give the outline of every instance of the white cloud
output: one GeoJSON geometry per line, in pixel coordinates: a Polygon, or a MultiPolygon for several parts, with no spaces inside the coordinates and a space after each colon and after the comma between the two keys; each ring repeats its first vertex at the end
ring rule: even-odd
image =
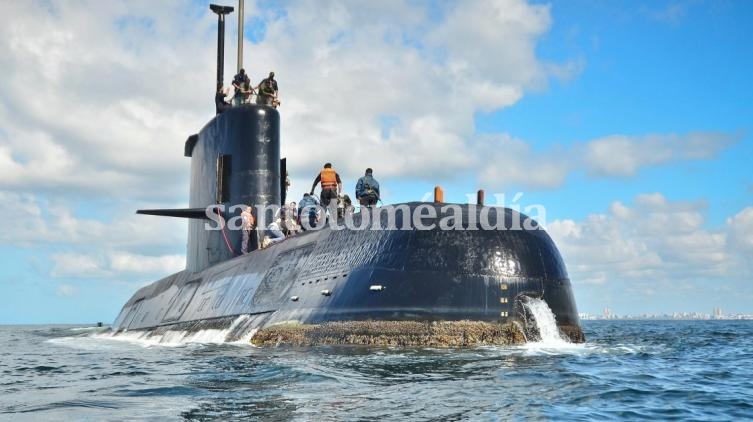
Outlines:
{"type": "Polygon", "coordinates": [[[695,132],[684,134],[665,133],[640,136],[615,135],[588,141],[568,147],[555,146],[543,151],[534,151],[530,143],[504,134],[477,136],[476,146],[470,154],[476,167],[480,169],[479,178],[482,185],[492,188],[515,186],[533,189],[554,189],[562,186],[569,175],[583,171],[594,178],[632,177],[643,168],[681,161],[709,159],[739,141],[739,136],[712,132],[695,132]]]}
{"type": "MultiPolygon", "coordinates": [[[[293,2],[274,6],[286,8],[284,13],[250,4],[247,17],[262,17],[265,37],[256,44],[246,43],[246,67],[257,82],[271,68],[277,71],[283,98],[283,150],[294,173],[312,174],[326,161],[334,162],[345,179],[359,177],[365,166],[377,167],[381,175],[431,179],[466,172],[475,166],[473,114],[479,110],[491,110],[515,104],[528,90],[544,87],[549,77],[578,73],[569,63],[546,63],[535,57],[536,42],[550,28],[549,6],[533,5],[517,0],[446,3],[430,13],[429,5],[406,1],[381,4],[353,3],[293,2]]],[[[185,199],[188,162],[181,154],[183,141],[211,117],[215,45],[215,18],[204,8],[181,3],[38,3],[9,3],[0,21],[0,65],[9,71],[0,83],[0,189],[44,194],[179,201],[185,199]]],[[[227,54],[226,82],[232,72],[232,54],[227,54]]],[[[233,37],[228,37],[227,51],[234,49],[233,37]]],[[[229,19],[228,32],[234,31],[234,21],[229,19]]]]}
{"type": "Polygon", "coordinates": [[[49,275],[56,278],[92,279],[105,280],[134,276],[148,276],[158,278],[177,272],[185,268],[185,256],[176,255],[149,256],[115,251],[110,251],[102,253],[95,252],[87,253],[53,253],[51,257],[53,265],[49,275]]]}
{"type": "Polygon", "coordinates": [[[634,136],[614,135],[588,142],[583,147],[583,161],[591,176],[631,177],[642,167],[668,163],[673,161],[707,159],[713,157],[721,151],[737,142],[739,137],[722,133],[702,132],[696,132],[683,135],[671,134],[657,134],[642,136],[634,136]]]}
{"type": "Polygon", "coordinates": [[[54,277],[96,278],[106,278],[112,275],[106,268],[106,264],[103,257],[70,253],[56,253],[51,256],[53,262],[53,266],[50,275],[54,277]]]}
{"type": "Polygon", "coordinates": [[[730,245],[743,253],[753,254],[753,207],[747,207],[734,216],[727,219],[727,223],[730,236],[730,245]]]}
{"type": "Polygon", "coordinates": [[[479,175],[480,183],[484,186],[492,189],[515,185],[533,189],[550,189],[562,186],[569,172],[575,169],[574,161],[568,158],[569,152],[555,149],[545,152],[534,151],[529,144],[521,140],[512,138],[507,135],[481,136],[475,159],[480,170],[479,175]]]}
{"type": "MultiPolygon", "coordinates": [[[[549,6],[529,4],[520,0],[478,1],[441,3],[434,11],[428,4],[398,1],[385,3],[292,2],[275,5],[272,9],[249,3],[247,19],[261,18],[265,36],[255,44],[245,41],[246,67],[256,82],[273,68],[281,84],[284,150],[292,174],[314,174],[326,160],[334,163],[344,178],[355,180],[367,165],[377,169],[381,177],[403,177],[437,183],[481,170],[481,183],[494,189],[518,183],[527,188],[549,189],[561,186],[569,173],[585,168],[592,176],[633,176],[642,166],[709,157],[734,141],[729,135],[708,133],[631,136],[616,135],[588,142],[580,148],[555,148],[540,154],[527,143],[505,134],[476,137],[473,114],[513,105],[529,91],[544,88],[550,78],[570,79],[586,66],[582,58],[547,63],[536,56],[536,44],[552,25],[549,6]]],[[[9,3],[0,21],[0,66],[9,70],[0,82],[0,189],[54,195],[75,195],[88,198],[126,198],[179,202],[187,197],[188,160],[180,154],[186,137],[197,130],[213,115],[212,90],[215,61],[215,18],[205,7],[173,2],[146,2],[28,3],[9,3]]],[[[226,82],[232,73],[234,37],[227,36],[226,82]]],[[[228,34],[234,32],[234,20],[229,19],[228,34]]]]}
{"type": "Polygon", "coordinates": [[[139,203],[128,202],[124,209],[116,205],[111,215],[104,215],[92,204],[93,209],[83,212],[97,214],[97,217],[78,217],[74,215],[74,210],[67,201],[52,201],[30,194],[0,192],[0,213],[8,217],[0,220],[0,244],[28,247],[38,244],[55,244],[102,249],[113,248],[136,251],[165,249],[184,244],[187,224],[184,219],[136,215],[134,207],[138,207],[139,203]]]}
{"type": "MultiPolygon", "coordinates": [[[[514,104],[524,93],[532,74],[543,74],[542,65],[533,58],[534,39],[541,33],[520,24],[521,33],[508,42],[491,44],[487,33],[456,23],[471,13],[480,25],[492,25],[501,18],[495,15],[478,16],[483,4],[470,2],[464,7],[450,7],[441,21],[431,22],[424,11],[411,3],[393,3],[385,9],[349,7],[342,3],[297,4],[289,9],[285,18],[270,24],[265,40],[258,46],[260,56],[250,65],[252,74],[264,74],[267,70],[263,63],[274,63],[281,82],[285,128],[283,149],[293,169],[312,174],[326,161],[333,162],[345,178],[352,178],[360,174],[366,166],[372,166],[385,176],[434,178],[440,169],[447,175],[468,170],[473,162],[473,154],[466,153],[473,134],[473,113],[479,109],[514,104]],[[389,130],[383,130],[382,118],[391,119],[389,130]],[[458,42],[459,38],[467,39],[473,46],[458,42]],[[514,61],[516,66],[499,65],[514,61]],[[487,54],[477,57],[484,48],[487,54]],[[286,75],[296,76],[284,81],[286,75]]],[[[528,6],[519,2],[501,2],[503,7],[509,6],[510,20],[540,19],[538,15],[522,13],[528,6]]],[[[533,26],[544,28],[546,22],[533,26]]]]}
{"type": "Polygon", "coordinates": [[[572,280],[576,283],[614,283],[626,285],[670,282],[677,286],[686,283],[704,283],[719,279],[737,279],[745,267],[742,261],[751,249],[743,250],[733,245],[742,236],[753,234],[753,211],[749,208],[729,219],[727,227],[716,229],[704,229],[706,208],[705,202],[668,201],[662,194],[655,193],[637,196],[632,207],[614,201],[607,213],[590,215],[582,221],[558,220],[550,223],[546,228],[557,244],[567,262],[572,280]]]}
{"type": "Polygon", "coordinates": [[[114,253],[109,256],[109,266],[113,271],[131,273],[144,273],[148,274],[152,273],[168,275],[177,272],[185,268],[185,256],[178,255],[150,256],[126,253],[114,253]]]}
{"type": "Polygon", "coordinates": [[[447,76],[452,82],[453,101],[469,102],[485,112],[513,104],[521,98],[524,89],[545,85],[547,77],[544,64],[535,56],[535,43],[538,37],[546,33],[551,25],[549,5],[531,5],[516,1],[476,1],[455,3],[451,13],[444,22],[429,34],[430,45],[443,53],[444,65],[451,71],[447,76]]]}
{"type": "Polygon", "coordinates": [[[168,200],[174,200],[185,180],[186,162],[182,161],[181,146],[189,132],[200,125],[211,108],[211,81],[208,95],[198,88],[202,69],[209,70],[213,66],[202,59],[202,49],[211,58],[212,36],[202,31],[212,27],[211,19],[187,19],[185,8],[176,3],[150,4],[146,2],[124,4],[95,2],[83,3],[25,3],[7,3],[0,24],[0,66],[7,71],[0,86],[0,188],[21,191],[32,190],[49,194],[69,194],[118,197],[156,198],[168,193],[168,200]],[[181,37],[188,28],[193,28],[188,37],[181,37]],[[175,16],[171,19],[159,19],[163,16],[175,16]]]}
{"type": "Polygon", "coordinates": [[[185,256],[174,254],[175,249],[182,250],[185,244],[187,222],[183,219],[136,215],[133,209],[120,209],[117,205],[111,215],[91,209],[85,212],[98,215],[90,218],[75,217],[71,206],[63,201],[52,202],[32,195],[0,192],[0,213],[8,217],[0,220],[0,244],[35,249],[39,255],[49,249],[65,251],[52,254],[48,259],[51,264],[50,275],[57,278],[65,277],[93,279],[112,279],[120,277],[142,279],[147,275],[155,279],[185,268],[185,256]]]}

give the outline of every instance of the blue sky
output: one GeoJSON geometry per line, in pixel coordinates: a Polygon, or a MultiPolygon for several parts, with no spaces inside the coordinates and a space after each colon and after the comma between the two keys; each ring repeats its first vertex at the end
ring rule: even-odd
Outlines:
{"type": "MultiPolygon", "coordinates": [[[[304,193],[324,160],[333,162],[351,191],[364,167],[373,167],[389,204],[420,199],[438,183],[445,187],[447,200],[462,202],[479,188],[511,198],[522,191],[521,205],[541,204],[546,207],[546,225],[566,260],[580,311],[598,313],[607,306],[619,314],[697,311],[753,312],[751,278],[753,251],[753,177],[747,164],[753,155],[752,128],[753,4],[742,1],[553,1],[492,0],[460,2],[246,2],[245,66],[255,81],[274,69],[281,86],[283,150],[293,177],[292,198],[304,193]]],[[[87,5],[53,2],[4,3],[0,29],[0,65],[9,72],[0,83],[0,205],[5,215],[0,234],[0,323],[111,322],[135,289],[184,267],[186,222],[133,215],[135,208],[185,207],[188,193],[188,160],[182,157],[182,143],[214,114],[211,93],[215,71],[216,21],[204,2],[93,2],[87,5]]],[[[235,14],[228,19],[225,80],[229,82],[235,68],[235,14]]]]}

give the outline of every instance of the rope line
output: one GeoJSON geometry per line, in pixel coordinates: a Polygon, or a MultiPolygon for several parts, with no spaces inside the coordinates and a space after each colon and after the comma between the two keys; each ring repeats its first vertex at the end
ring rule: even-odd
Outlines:
{"type": "Polygon", "coordinates": [[[233,255],[234,256],[238,256],[238,255],[232,247],[228,239],[226,232],[225,226],[226,226],[224,217],[222,215],[220,207],[218,206],[217,208],[218,214],[221,219],[221,229],[223,236],[225,242],[228,249],[233,255]]]}

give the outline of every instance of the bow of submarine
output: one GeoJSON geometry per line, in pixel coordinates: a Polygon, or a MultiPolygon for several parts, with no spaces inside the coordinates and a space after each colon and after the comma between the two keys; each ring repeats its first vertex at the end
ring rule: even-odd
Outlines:
{"type": "MultiPolygon", "coordinates": [[[[391,230],[329,230],[324,241],[318,243],[298,270],[294,271],[296,278],[277,310],[267,321],[267,325],[291,321],[313,324],[334,321],[478,321],[493,323],[503,323],[522,320],[519,301],[522,296],[537,297],[546,301],[553,313],[561,331],[576,342],[584,341],[569,279],[562,259],[552,240],[536,222],[513,210],[502,208],[487,208],[485,219],[494,228],[469,230],[485,211],[471,205],[410,203],[397,206],[413,216],[418,206],[434,208],[435,219],[423,219],[423,227],[434,226],[429,230],[419,230],[412,226],[406,231],[400,225],[400,210],[394,219],[399,223],[391,230]],[[439,222],[454,210],[460,222],[457,230],[442,230],[439,222]],[[522,226],[521,222],[527,222],[528,230],[522,226]]],[[[390,227],[390,216],[376,209],[381,227],[390,227]]],[[[361,215],[356,215],[354,223],[360,225],[361,215]]]]}

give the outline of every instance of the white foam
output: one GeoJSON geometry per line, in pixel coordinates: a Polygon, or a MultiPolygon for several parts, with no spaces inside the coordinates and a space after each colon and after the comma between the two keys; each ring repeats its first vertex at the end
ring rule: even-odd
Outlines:
{"type": "Polygon", "coordinates": [[[176,347],[191,344],[225,344],[246,345],[256,331],[251,329],[249,333],[245,333],[237,340],[231,342],[227,341],[228,336],[241,324],[248,320],[249,315],[242,315],[234,320],[228,329],[207,329],[194,332],[169,330],[161,334],[153,334],[149,331],[127,331],[116,333],[109,332],[101,333],[93,333],[87,336],[65,337],[50,340],[50,342],[68,346],[83,348],[108,348],[106,344],[115,342],[126,343],[143,347],[176,347]]]}
{"type": "Polygon", "coordinates": [[[78,327],[70,328],[69,330],[76,332],[95,331],[102,331],[107,329],[106,327],[96,326],[92,326],[88,327],[78,327]]]}
{"type": "Polygon", "coordinates": [[[254,328],[240,337],[236,341],[232,342],[228,342],[231,344],[247,346],[253,346],[251,342],[251,340],[258,330],[258,328],[254,328]]]}
{"type": "Polygon", "coordinates": [[[71,337],[65,337],[55,338],[47,340],[48,343],[59,345],[76,349],[89,350],[113,350],[119,348],[118,344],[111,342],[103,342],[93,336],[75,336],[71,337]]]}
{"type": "Polygon", "coordinates": [[[172,346],[179,345],[179,343],[162,342],[164,336],[162,335],[149,336],[149,332],[143,331],[128,331],[115,334],[111,333],[94,334],[90,338],[105,342],[109,342],[126,343],[143,347],[164,346],[172,346]]]}
{"type": "Polygon", "coordinates": [[[533,320],[531,321],[526,321],[526,324],[535,324],[538,330],[540,338],[538,340],[527,343],[526,347],[533,349],[538,349],[544,352],[551,350],[572,349],[575,345],[569,341],[567,337],[562,334],[557,326],[555,317],[548,305],[544,300],[537,298],[530,298],[523,302],[523,306],[527,308],[533,320]]]}
{"type": "Polygon", "coordinates": [[[589,346],[584,344],[576,344],[559,340],[561,341],[545,342],[532,342],[519,346],[524,353],[528,355],[550,355],[573,354],[579,355],[582,354],[590,354],[594,351],[589,350],[589,346]]]}

